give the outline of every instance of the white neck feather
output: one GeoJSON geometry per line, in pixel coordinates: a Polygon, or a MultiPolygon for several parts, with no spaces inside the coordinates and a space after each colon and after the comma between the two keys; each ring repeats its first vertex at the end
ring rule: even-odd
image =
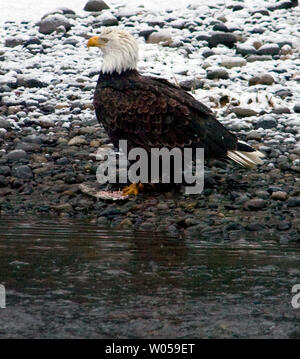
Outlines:
{"type": "Polygon", "coordinates": [[[131,44],[126,43],[121,47],[110,49],[106,52],[105,50],[102,66],[102,73],[111,73],[115,71],[119,74],[127,70],[132,70],[137,68],[137,59],[138,61],[137,49],[135,46],[131,46],[131,44]]]}

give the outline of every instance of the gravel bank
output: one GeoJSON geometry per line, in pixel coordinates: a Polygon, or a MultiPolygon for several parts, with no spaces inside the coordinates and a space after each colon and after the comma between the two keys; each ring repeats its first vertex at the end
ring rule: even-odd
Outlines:
{"type": "Polygon", "coordinates": [[[78,15],[70,9],[62,8],[45,15],[39,23],[24,22],[6,22],[1,29],[0,60],[0,204],[2,214],[36,213],[49,216],[68,216],[91,219],[99,224],[138,230],[166,232],[171,235],[216,240],[238,240],[269,237],[285,242],[300,241],[300,110],[299,7],[284,5],[269,1],[253,7],[237,2],[228,5],[192,6],[179,10],[167,10],[159,13],[146,11],[142,8],[114,8],[78,15]],[[139,72],[165,77],[180,84],[197,98],[215,110],[220,121],[231,130],[266,154],[266,163],[255,171],[245,170],[231,164],[227,166],[215,160],[207,170],[205,190],[201,195],[186,196],[179,192],[147,193],[127,201],[115,203],[99,200],[82,191],[82,184],[96,186],[96,171],[99,163],[94,156],[98,148],[109,145],[109,139],[97,122],[92,104],[93,93],[101,63],[99,52],[86,49],[86,39],[101,31],[101,26],[123,26],[137,36],[140,46],[139,72]]]}

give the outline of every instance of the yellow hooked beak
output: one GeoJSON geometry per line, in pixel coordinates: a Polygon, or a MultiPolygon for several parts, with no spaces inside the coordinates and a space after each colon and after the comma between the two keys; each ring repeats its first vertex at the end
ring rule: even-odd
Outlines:
{"type": "Polygon", "coordinates": [[[100,36],[95,36],[91,37],[88,41],[87,45],[88,49],[90,47],[101,47],[105,46],[105,42],[101,40],[100,36]]]}

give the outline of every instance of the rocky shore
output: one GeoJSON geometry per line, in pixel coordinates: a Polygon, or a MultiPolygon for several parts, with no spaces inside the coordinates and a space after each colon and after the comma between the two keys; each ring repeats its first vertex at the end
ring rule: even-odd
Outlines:
{"type": "Polygon", "coordinates": [[[211,5],[188,6],[184,9],[163,11],[159,13],[146,11],[142,7],[132,8],[86,7],[86,15],[77,15],[71,9],[61,8],[47,14],[37,23],[25,22],[6,22],[0,29],[0,201],[1,214],[37,214],[47,216],[68,216],[88,219],[102,226],[120,227],[129,230],[140,230],[166,233],[173,236],[212,240],[278,240],[283,243],[300,241],[300,71],[299,24],[300,8],[292,1],[245,2],[233,1],[226,5],[222,2],[211,5]],[[266,154],[265,163],[256,170],[246,170],[235,165],[213,161],[207,169],[203,194],[186,196],[180,191],[146,193],[121,202],[100,200],[84,190],[85,186],[96,186],[96,172],[99,165],[95,155],[98,149],[110,145],[107,135],[96,119],[92,103],[93,94],[101,64],[100,52],[86,49],[86,39],[100,32],[102,27],[116,25],[126,28],[138,38],[140,49],[139,72],[164,77],[177,83],[214,110],[222,123],[241,138],[259,149],[266,154]]]}

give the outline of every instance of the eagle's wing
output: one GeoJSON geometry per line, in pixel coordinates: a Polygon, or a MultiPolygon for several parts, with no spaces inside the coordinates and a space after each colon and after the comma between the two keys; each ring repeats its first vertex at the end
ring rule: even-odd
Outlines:
{"type": "Polygon", "coordinates": [[[104,126],[115,146],[120,139],[127,139],[130,147],[142,147],[149,151],[153,148],[193,147],[204,148],[206,157],[215,157],[226,158],[228,150],[233,150],[237,148],[237,138],[218,122],[210,109],[185,91],[163,79],[142,76],[136,73],[136,75],[111,83],[105,83],[95,89],[94,103],[97,117],[104,126]]]}

